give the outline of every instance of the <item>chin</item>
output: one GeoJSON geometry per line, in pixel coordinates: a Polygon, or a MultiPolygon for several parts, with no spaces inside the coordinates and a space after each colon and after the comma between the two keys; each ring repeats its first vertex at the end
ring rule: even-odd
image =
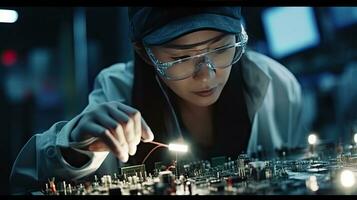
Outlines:
{"type": "Polygon", "coordinates": [[[204,107],[210,106],[214,104],[218,99],[219,96],[216,96],[212,97],[208,97],[210,98],[204,97],[199,97],[193,98],[190,102],[195,105],[197,106],[204,107]]]}

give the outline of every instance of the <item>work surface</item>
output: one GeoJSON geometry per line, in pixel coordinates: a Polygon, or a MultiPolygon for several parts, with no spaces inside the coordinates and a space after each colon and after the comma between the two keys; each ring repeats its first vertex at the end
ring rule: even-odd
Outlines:
{"type": "Polygon", "coordinates": [[[145,171],[145,164],[120,168],[120,174],[110,174],[100,177],[95,176],[90,180],[82,182],[59,181],[49,180],[39,191],[31,194],[38,195],[242,195],[246,194],[253,195],[267,194],[278,195],[304,195],[327,194],[357,194],[356,180],[357,166],[357,147],[352,145],[340,146],[318,146],[297,151],[284,150],[280,151],[280,157],[272,160],[253,158],[245,154],[238,155],[237,158],[223,157],[215,157],[210,160],[186,161],[180,161],[177,166],[166,166],[158,162],[155,170],[152,174],[145,171]]]}

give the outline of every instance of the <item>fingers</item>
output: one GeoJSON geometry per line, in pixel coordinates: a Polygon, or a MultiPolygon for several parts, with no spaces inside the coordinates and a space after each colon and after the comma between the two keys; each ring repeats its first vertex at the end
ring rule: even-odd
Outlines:
{"type": "Polygon", "coordinates": [[[92,137],[97,137],[101,140],[94,142],[88,146],[88,149],[92,151],[101,151],[110,149],[121,161],[126,162],[130,155],[134,155],[137,150],[137,146],[141,141],[146,142],[153,141],[154,135],[151,130],[142,117],[140,112],[133,108],[117,102],[109,102],[102,105],[88,114],[82,123],[84,128],[89,130],[81,130],[80,132],[88,133],[92,137]]]}
{"type": "Polygon", "coordinates": [[[141,138],[141,132],[142,128],[141,121],[141,114],[140,112],[136,112],[133,117],[134,125],[134,131],[136,140],[136,144],[137,146],[140,142],[141,138]]]}
{"type": "Polygon", "coordinates": [[[102,134],[102,138],[105,143],[110,145],[112,145],[108,147],[112,150],[112,151],[121,161],[126,162],[127,162],[129,157],[128,154],[128,150],[127,145],[126,145],[123,143],[119,143],[119,140],[116,140],[116,139],[113,135],[109,130],[106,130],[104,134],[102,134]]]}
{"type": "Polygon", "coordinates": [[[143,140],[141,141],[145,142],[148,142],[153,141],[154,137],[154,135],[149,127],[143,118],[141,118],[142,130],[142,135],[141,133],[143,140]]]}
{"type": "Polygon", "coordinates": [[[133,118],[135,126],[135,139],[137,140],[137,144],[139,144],[141,139],[142,138],[143,138],[143,142],[148,142],[153,140],[154,139],[154,135],[149,127],[145,121],[141,116],[140,112],[137,110],[131,107],[127,106],[123,104],[118,104],[118,108],[122,110],[132,118],[133,118]]]}
{"type": "Polygon", "coordinates": [[[134,155],[136,153],[136,149],[137,143],[135,137],[134,123],[132,119],[128,118],[130,119],[126,122],[121,122],[121,126],[123,127],[123,131],[127,144],[129,148],[129,153],[130,155],[134,155]]]}
{"type": "MultiPolygon", "coordinates": [[[[119,142],[114,136],[111,132],[111,131],[98,124],[93,123],[89,123],[87,127],[92,132],[94,136],[96,136],[101,139],[101,141],[105,143],[105,144],[121,161],[126,162],[127,162],[128,158],[128,150],[127,145],[120,144],[119,142]]],[[[96,143],[92,145],[89,145],[89,150],[94,151],[103,150],[103,145],[96,143]]]]}
{"type": "Polygon", "coordinates": [[[118,139],[120,143],[124,145],[128,145],[129,152],[129,155],[134,155],[136,152],[137,147],[135,147],[139,144],[140,140],[140,136],[139,139],[136,135],[135,130],[135,124],[134,119],[130,118],[127,114],[119,110],[113,109],[109,109],[109,111],[110,115],[114,117],[117,123],[116,126],[116,134],[120,136],[118,139]],[[126,137],[121,137],[124,136],[126,137]]]}
{"type": "Polygon", "coordinates": [[[126,162],[128,162],[127,161],[129,157],[128,153],[129,149],[128,150],[128,145],[125,141],[125,138],[123,128],[122,130],[121,126],[118,126],[117,131],[118,135],[118,139],[116,140],[110,132],[105,133],[110,135],[109,137],[114,140],[117,145],[119,152],[116,154],[121,161],[126,162]]]}

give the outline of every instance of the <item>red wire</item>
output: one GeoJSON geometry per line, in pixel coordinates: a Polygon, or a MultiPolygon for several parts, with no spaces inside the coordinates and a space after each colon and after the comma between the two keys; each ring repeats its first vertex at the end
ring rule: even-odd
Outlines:
{"type": "Polygon", "coordinates": [[[163,146],[168,148],[168,145],[158,142],[152,141],[150,142],[146,142],[149,143],[150,143],[158,145],[163,146]]]}
{"type": "Polygon", "coordinates": [[[146,143],[151,143],[157,145],[157,146],[152,149],[146,156],[143,160],[142,163],[143,165],[147,159],[150,155],[152,153],[157,149],[160,147],[164,147],[168,148],[168,145],[162,143],[151,141],[152,142],[148,142],[146,143]]]}

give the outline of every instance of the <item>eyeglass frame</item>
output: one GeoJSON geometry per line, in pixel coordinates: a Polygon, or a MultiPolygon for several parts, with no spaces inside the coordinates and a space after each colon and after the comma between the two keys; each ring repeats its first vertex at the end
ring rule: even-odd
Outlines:
{"type": "MultiPolygon", "coordinates": [[[[154,63],[155,67],[155,68],[159,73],[161,76],[168,80],[181,80],[185,79],[193,75],[193,74],[187,77],[183,78],[177,78],[179,79],[171,78],[166,75],[166,70],[176,64],[184,62],[188,60],[197,58],[202,57],[203,57],[208,54],[213,53],[217,51],[225,50],[234,47],[234,48],[239,47],[243,47],[242,52],[240,56],[233,62],[225,67],[219,67],[220,68],[222,69],[234,64],[238,61],[239,61],[243,54],[244,54],[248,40],[248,36],[245,31],[243,27],[242,28],[242,32],[236,34],[235,33],[236,37],[242,38],[240,42],[236,42],[233,44],[223,46],[207,52],[188,57],[172,61],[164,62],[159,61],[155,56],[152,51],[148,46],[149,45],[143,45],[145,49],[147,54],[152,62],[154,63]]],[[[215,70],[217,67],[214,67],[215,70]]]]}

